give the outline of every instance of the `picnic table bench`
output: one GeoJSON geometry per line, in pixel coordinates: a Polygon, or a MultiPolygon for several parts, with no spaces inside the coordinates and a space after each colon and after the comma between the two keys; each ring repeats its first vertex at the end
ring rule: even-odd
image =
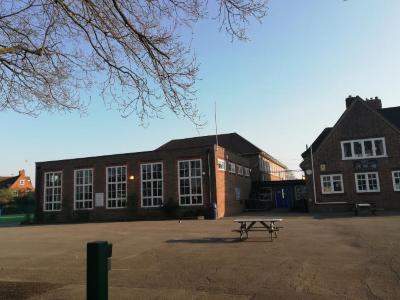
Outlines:
{"type": "Polygon", "coordinates": [[[282,219],[274,218],[240,218],[233,221],[240,224],[239,229],[232,231],[239,232],[240,236],[240,240],[247,238],[250,231],[265,231],[269,233],[271,241],[273,241],[273,238],[277,238],[277,232],[282,227],[275,224],[280,221],[281,223],[282,219]]]}
{"type": "Polygon", "coordinates": [[[384,210],[382,209],[376,208],[375,206],[370,204],[371,203],[356,203],[354,209],[354,214],[357,215],[358,215],[361,210],[366,210],[370,211],[373,215],[376,215],[376,212],[379,211],[384,210]]]}

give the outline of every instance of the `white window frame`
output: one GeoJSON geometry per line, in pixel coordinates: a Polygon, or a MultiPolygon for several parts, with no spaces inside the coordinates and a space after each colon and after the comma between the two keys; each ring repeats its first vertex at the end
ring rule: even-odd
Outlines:
{"type": "Polygon", "coordinates": [[[141,187],[140,185],[141,193],[141,207],[143,208],[147,208],[162,207],[164,202],[164,181],[163,183],[164,177],[164,173],[163,175],[164,169],[163,162],[148,162],[146,163],[141,163],[140,165],[140,169],[141,187]],[[161,179],[154,179],[153,176],[153,165],[157,165],[160,164],[161,166],[161,179]],[[150,182],[151,184],[151,196],[144,197],[143,192],[144,192],[143,187],[143,182],[150,182]],[[144,180],[143,177],[143,168],[146,164],[151,166],[151,178],[149,179],[144,180]],[[161,182],[161,196],[154,196],[153,193],[153,186],[154,182],[161,182]],[[153,205],[154,201],[154,199],[158,199],[156,198],[161,198],[161,202],[160,205],[153,205]],[[151,202],[151,205],[144,205],[144,198],[149,198],[151,202]]]}
{"type": "Polygon", "coordinates": [[[229,162],[228,160],[228,172],[234,174],[236,173],[236,164],[232,162],[229,162]]]}
{"type": "Polygon", "coordinates": [[[93,185],[94,179],[94,169],[92,168],[83,168],[81,169],[75,169],[74,172],[74,210],[93,210],[94,208],[94,183],[93,185]],[[78,185],[80,187],[92,186],[92,198],[90,199],[77,200],[76,195],[78,185]],[[76,180],[77,178],[77,173],[82,171],[91,171],[92,173],[91,179],[91,183],[85,184],[77,184],[76,180]],[[92,207],[90,208],[77,208],[77,203],[79,202],[83,202],[81,203],[90,202],[92,203],[92,207]]]}
{"type": "Polygon", "coordinates": [[[344,192],[343,175],[341,174],[324,174],[320,176],[321,190],[322,194],[343,194],[344,192]],[[334,191],[334,182],[333,177],[335,176],[339,176],[340,178],[341,186],[341,190],[339,191],[334,191]],[[324,177],[329,177],[329,181],[332,187],[332,191],[330,192],[325,192],[324,189],[324,177]]]}
{"type": "Polygon", "coordinates": [[[218,158],[217,161],[218,170],[222,171],[226,171],[226,161],[223,159],[218,158]]]}
{"type": "Polygon", "coordinates": [[[376,158],[387,157],[386,145],[385,138],[383,137],[378,137],[380,138],[375,138],[361,139],[351,140],[341,141],[342,159],[343,160],[348,160],[376,158]],[[371,141],[372,143],[373,149],[372,147],[373,155],[368,157],[365,153],[365,149],[364,142],[366,142],[367,141],[371,141]],[[376,140],[381,140],[383,145],[383,154],[381,155],[376,155],[375,141],[378,141],[376,140]],[[360,156],[355,156],[354,147],[354,143],[358,141],[361,145],[362,149],[362,155],[360,156]],[[345,153],[344,144],[347,144],[345,143],[350,143],[352,156],[350,157],[345,157],[345,153]]]}
{"type": "Polygon", "coordinates": [[[128,177],[127,179],[128,170],[127,165],[115,165],[117,166],[112,166],[106,167],[106,209],[125,209],[127,208],[128,196],[128,189],[127,191],[128,185],[128,177]],[[118,204],[118,200],[121,200],[121,202],[124,198],[109,198],[109,196],[108,189],[109,189],[108,185],[111,184],[117,184],[119,183],[125,183],[125,202],[125,206],[110,207],[109,204],[109,200],[115,200],[118,204]],[[108,170],[110,169],[117,168],[123,168],[121,167],[125,167],[126,174],[125,179],[125,181],[117,182],[109,182],[108,174],[108,170]]]}
{"type": "Polygon", "coordinates": [[[357,172],[359,173],[355,173],[355,180],[356,192],[359,193],[369,193],[380,192],[380,183],[379,176],[378,172],[357,172]],[[368,176],[369,174],[373,174],[376,175],[377,185],[377,189],[375,190],[371,190],[369,184],[368,180],[368,176]],[[364,175],[367,185],[366,184],[367,189],[365,190],[359,190],[358,181],[357,175],[364,175]]]}
{"type": "Polygon", "coordinates": [[[179,206],[202,206],[204,202],[204,197],[203,180],[202,171],[203,173],[202,164],[202,159],[194,158],[196,159],[190,159],[178,160],[177,165],[178,185],[179,202],[179,206]],[[192,194],[191,187],[191,179],[194,178],[200,178],[201,190],[201,194],[192,194]],[[199,161],[200,163],[200,176],[198,176],[192,177],[191,174],[190,161],[199,161]],[[189,162],[189,176],[187,177],[181,177],[180,174],[180,163],[183,162],[189,162]],[[181,179],[189,179],[190,190],[189,194],[182,195],[181,192],[181,179]],[[181,196],[190,196],[190,204],[182,204],[181,201],[181,196]],[[201,203],[197,203],[193,204],[192,201],[192,197],[195,196],[201,196],[201,203]]]}
{"type": "Polygon", "coordinates": [[[396,187],[396,179],[398,178],[400,181],[400,170],[396,170],[392,171],[392,173],[393,187],[394,191],[399,192],[400,190],[400,186],[398,187],[396,187]]]}
{"type": "Polygon", "coordinates": [[[244,169],[244,176],[246,177],[250,177],[250,168],[246,167],[244,169]]]}
{"type": "Polygon", "coordinates": [[[43,211],[46,212],[50,212],[61,211],[62,209],[62,204],[63,184],[63,171],[51,171],[49,172],[45,172],[44,175],[44,183],[43,185],[44,189],[43,194],[44,192],[43,205],[43,211]],[[46,209],[47,190],[50,189],[55,190],[56,188],[60,188],[60,194],[59,201],[54,201],[54,192],[53,195],[52,201],[47,203],[48,204],[52,204],[52,207],[54,207],[54,204],[60,203],[60,209],[46,209]],[[49,174],[53,174],[53,176],[56,174],[60,174],[61,181],[61,185],[59,186],[55,186],[47,187],[46,184],[46,176],[49,174]]]}
{"type": "Polygon", "coordinates": [[[244,172],[243,170],[243,166],[242,166],[238,164],[237,167],[237,174],[243,176],[244,172]]]}
{"type": "Polygon", "coordinates": [[[19,185],[24,185],[25,184],[25,180],[19,180],[19,185]]]}

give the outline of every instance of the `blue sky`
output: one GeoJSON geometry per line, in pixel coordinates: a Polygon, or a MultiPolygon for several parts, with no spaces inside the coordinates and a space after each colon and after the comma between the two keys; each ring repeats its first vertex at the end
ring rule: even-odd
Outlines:
{"type": "Polygon", "coordinates": [[[250,41],[245,43],[236,41],[231,43],[230,37],[218,31],[218,25],[212,21],[203,21],[194,27],[193,44],[200,67],[200,79],[197,84],[198,94],[198,105],[208,123],[199,133],[189,121],[177,118],[170,113],[165,113],[163,120],[152,120],[147,128],[142,128],[135,117],[121,118],[118,112],[106,109],[101,99],[93,93],[88,115],[70,114],[42,114],[37,119],[12,112],[0,112],[0,126],[3,130],[3,137],[0,149],[0,175],[17,174],[18,169],[25,168],[28,174],[34,177],[34,162],[76,157],[151,150],[171,139],[210,134],[214,134],[214,100],[218,108],[218,127],[220,133],[237,132],[285,163],[292,169],[297,169],[306,144],[310,144],[324,127],[332,126],[344,110],[346,97],[351,94],[366,97],[380,96],[385,107],[400,106],[400,1],[396,0],[333,0],[329,1],[313,0],[270,0],[268,15],[262,24],[256,22],[250,23],[249,33],[250,41]]]}

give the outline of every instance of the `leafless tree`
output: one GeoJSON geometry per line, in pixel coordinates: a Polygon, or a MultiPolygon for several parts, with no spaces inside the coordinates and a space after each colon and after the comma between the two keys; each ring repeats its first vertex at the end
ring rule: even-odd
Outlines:
{"type": "Polygon", "coordinates": [[[215,17],[212,13],[214,4],[204,0],[0,0],[0,111],[10,109],[22,113],[36,115],[43,111],[75,110],[84,111],[86,107],[82,94],[95,87],[99,89],[104,100],[108,103],[116,104],[124,117],[135,112],[141,121],[159,115],[166,107],[178,115],[187,117],[195,123],[199,122],[199,113],[196,106],[195,83],[198,71],[198,66],[189,42],[183,40],[181,34],[202,19],[219,19],[220,29],[224,30],[235,39],[245,40],[247,23],[253,18],[260,21],[266,13],[266,0],[217,0],[215,17]]]}

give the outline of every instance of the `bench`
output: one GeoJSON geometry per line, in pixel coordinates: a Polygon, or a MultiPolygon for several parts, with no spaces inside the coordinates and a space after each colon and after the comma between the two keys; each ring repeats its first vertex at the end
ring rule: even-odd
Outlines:
{"type": "Polygon", "coordinates": [[[232,231],[239,232],[240,241],[248,238],[249,231],[261,231],[268,232],[270,236],[270,240],[273,241],[273,238],[277,238],[277,232],[284,227],[275,225],[276,222],[280,222],[283,220],[281,219],[259,218],[251,218],[247,219],[237,219],[233,221],[240,224],[240,228],[232,231]],[[255,225],[258,223],[258,226],[255,225]]]}
{"type": "Polygon", "coordinates": [[[369,203],[356,203],[354,209],[354,214],[357,215],[358,215],[360,211],[365,210],[366,210],[372,213],[370,214],[376,215],[377,210],[378,211],[382,211],[385,209],[381,208],[377,208],[373,205],[369,203]]]}

